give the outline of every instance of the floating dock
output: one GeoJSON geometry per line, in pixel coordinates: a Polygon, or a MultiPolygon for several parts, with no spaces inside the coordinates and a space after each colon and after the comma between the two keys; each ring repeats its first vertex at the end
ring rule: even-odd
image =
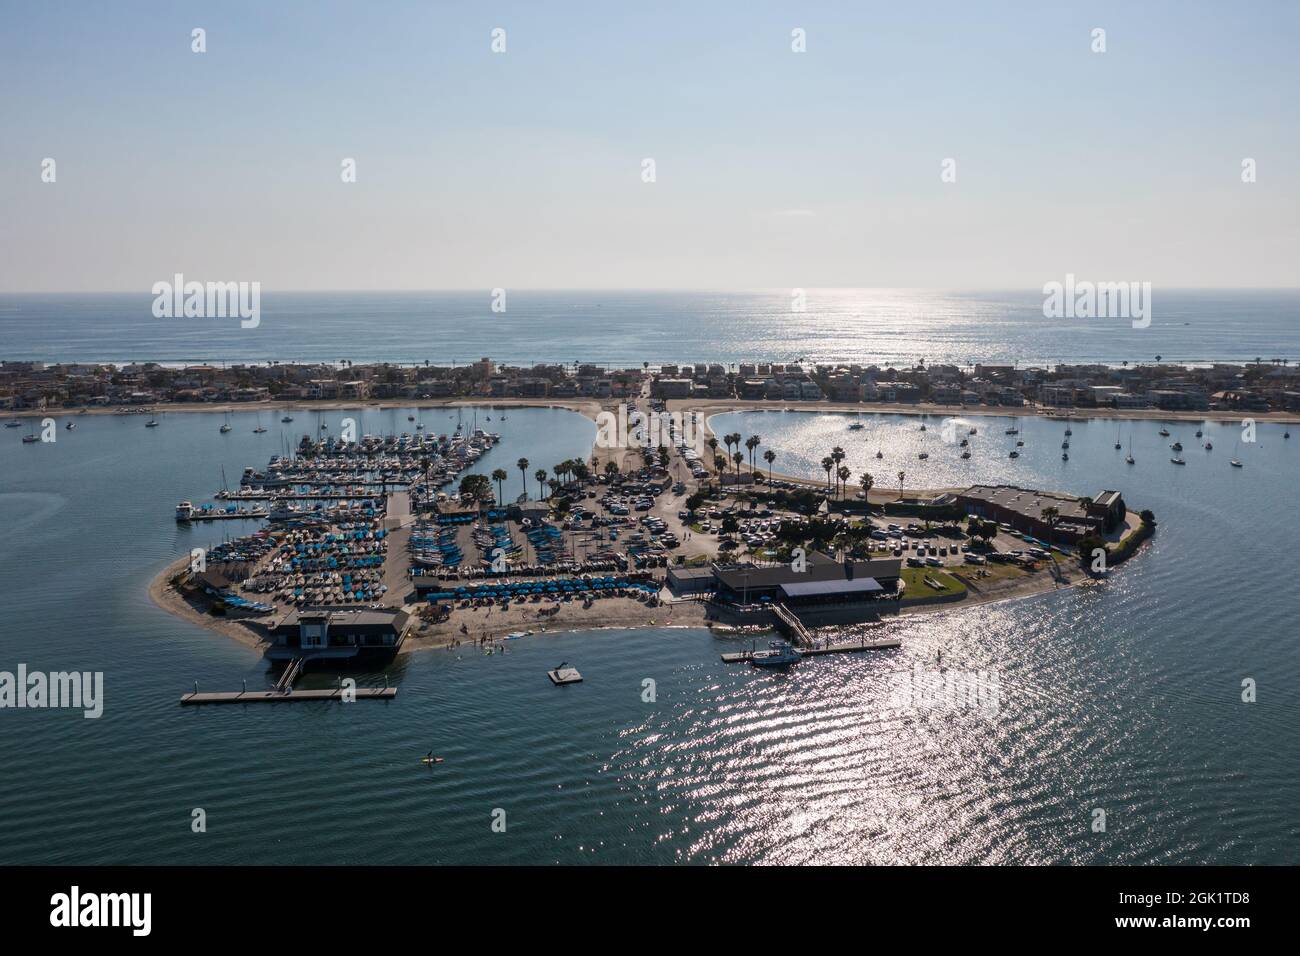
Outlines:
{"type": "MultiPolygon", "coordinates": [[[[263,703],[283,703],[342,700],[345,692],[341,687],[328,689],[281,691],[195,692],[184,694],[180,699],[180,705],[263,703]]],[[[358,700],[393,699],[398,690],[393,687],[358,687],[346,693],[358,700]]]]}
{"type": "Polygon", "coordinates": [[[549,671],[547,677],[557,686],[581,682],[583,679],[581,675],[575,668],[569,667],[563,667],[549,671]]]}
{"type": "MultiPolygon", "coordinates": [[[[887,637],[876,639],[842,643],[817,647],[799,647],[799,652],[804,658],[837,653],[845,653],[894,648],[901,646],[901,639],[897,637],[887,637]]],[[[723,653],[720,659],[726,663],[741,663],[749,661],[753,654],[751,650],[741,652],[723,653]]]]}

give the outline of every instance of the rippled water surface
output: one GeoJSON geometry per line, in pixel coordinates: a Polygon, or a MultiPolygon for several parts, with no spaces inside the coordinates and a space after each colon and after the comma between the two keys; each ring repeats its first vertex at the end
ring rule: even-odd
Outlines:
{"type": "MultiPolygon", "coordinates": [[[[697,629],[605,630],[513,640],[503,656],[443,650],[406,655],[383,676],[401,688],[394,702],[181,709],[176,699],[197,680],[205,689],[263,686],[266,669],[253,652],[156,610],[144,592],[152,573],[193,545],[220,539],[223,528],[179,530],[170,519],[173,501],[215,489],[221,464],[231,473],[276,451],[276,429],[259,439],[243,415],[224,445],[214,415],[169,415],[160,429],[145,430],[138,419],[88,417],[54,446],[21,446],[13,431],[0,437],[0,524],[8,533],[0,559],[0,668],[104,670],[107,708],[99,721],[68,711],[0,711],[0,756],[10,785],[0,789],[0,862],[525,863],[612,862],[1284,863],[1300,851],[1296,618],[1295,473],[1300,447],[1267,425],[1239,471],[1227,468],[1236,426],[1207,425],[1214,452],[1193,448],[1183,425],[1186,467],[1171,466],[1155,421],[1134,425],[1134,470],[1113,449],[1113,423],[1075,422],[1069,466],[1058,460],[1062,424],[1021,420],[1026,455],[1011,468],[999,418],[978,418],[977,457],[963,464],[935,433],[927,472],[909,458],[918,419],[874,417],[857,433],[839,416],[748,413],[714,419],[714,428],[761,434],[784,468],[815,474],[828,440],[853,448],[855,473],[872,464],[876,445],[934,487],[996,478],[1084,493],[1117,486],[1134,507],[1152,507],[1162,523],[1152,544],[1101,587],[904,619],[900,650],[809,660],[784,676],[721,663],[718,653],[741,646],[697,629]],[[941,651],[944,668],[997,673],[997,709],[900,707],[900,674],[936,666],[941,651]],[[586,682],[557,690],[544,673],[564,659],[581,668],[586,682]],[[1241,703],[1242,679],[1257,681],[1259,702],[1241,703]],[[193,808],[207,811],[208,832],[190,832],[193,808]],[[431,771],[417,762],[431,748],[447,760],[431,771]],[[1093,810],[1106,810],[1107,832],[1092,833],[1093,810]],[[496,810],[504,811],[505,833],[491,830],[496,810]]],[[[499,428],[507,471],[521,454],[545,466],[591,446],[592,423],[554,410],[515,410],[499,428]]]]}

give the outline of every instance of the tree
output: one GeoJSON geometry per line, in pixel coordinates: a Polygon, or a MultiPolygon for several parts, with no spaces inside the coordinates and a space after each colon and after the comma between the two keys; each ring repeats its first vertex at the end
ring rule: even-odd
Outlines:
{"type": "Polygon", "coordinates": [[[845,459],[846,454],[843,448],[837,445],[832,451],[831,458],[836,466],[840,466],[845,459]]]}
{"type": "Polygon", "coordinates": [[[903,495],[903,486],[905,478],[905,472],[900,470],[897,474],[899,485],[899,499],[901,502],[903,495]]]}
{"type": "Polygon", "coordinates": [[[491,479],[497,483],[498,489],[497,496],[499,504],[504,504],[504,498],[503,483],[508,477],[508,473],[503,468],[496,468],[491,475],[491,479]]]}
{"type": "Polygon", "coordinates": [[[763,453],[763,457],[769,466],[769,487],[771,486],[773,478],[773,473],[772,466],[777,454],[772,449],[768,449],[763,453]]]}
{"type": "Polygon", "coordinates": [[[761,445],[761,438],[757,435],[751,435],[745,442],[745,446],[749,453],[750,465],[751,471],[755,470],[755,455],[756,449],[761,445]]]}
{"type": "Polygon", "coordinates": [[[546,469],[539,469],[534,472],[534,477],[538,484],[539,492],[539,496],[543,495],[543,490],[546,485],[548,477],[548,473],[546,469]]]}
{"type": "Polygon", "coordinates": [[[611,476],[618,474],[619,470],[618,464],[614,460],[610,460],[605,463],[604,470],[605,474],[611,476]]]}
{"type": "Polygon", "coordinates": [[[841,465],[838,470],[837,474],[840,482],[840,490],[841,498],[843,501],[847,487],[846,483],[851,474],[851,469],[847,466],[841,465]]]}
{"type": "Polygon", "coordinates": [[[1041,516],[1047,523],[1049,527],[1049,535],[1054,545],[1054,531],[1059,518],[1060,513],[1058,508],[1054,506],[1046,506],[1041,511],[1041,516]]]}
{"type": "Polygon", "coordinates": [[[830,456],[822,458],[821,465],[827,475],[826,482],[828,493],[831,487],[831,475],[835,464],[833,460],[830,456]]]}
{"type": "Polygon", "coordinates": [[[523,494],[525,499],[527,498],[527,490],[526,486],[527,470],[530,464],[527,458],[519,458],[515,466],[521,471],[521,481],[523,494]]]}
{"type": "Polygon", "coordinates": [[[487,476],[479,474],[469,474],[462,477],[459,488],[459,493],[462,500],[474,501],[480,503],[492,498],[491,481],[487,476]]]}
{"type": "Polygon", "coordinates": [[[869,502],[869,495],[875,481],[873,476],[868,472],[864,472],[859,479],[863,492],[864,502],[869,502]]]}
{"type": "Polygon", "coordinates": [[[725,533],[736,533],[739,529],[739,525],[738,521],[734,515],[728,513],[723,516],[721,523],[721,530],[725,533]]]}
{"type": "Polygon", "coordinates": [[[733,454],[733,460],[735,464],[735,472],[738,484],[739,472],[739,468],[744,459],[744,454],[739,449],[738,442],[737,445],[737,449],[733,454]]]}

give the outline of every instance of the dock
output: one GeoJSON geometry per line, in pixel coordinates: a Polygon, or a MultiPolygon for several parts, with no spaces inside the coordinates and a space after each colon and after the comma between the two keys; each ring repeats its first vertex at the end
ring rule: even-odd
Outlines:
{"type": "MultiPolygon", "coordinates": [[[[817,647],[800,647],[799,652],[804,658],[829,654],[859,652],[900,647],[902,642],[899,637],[884,637],[878,639],[847,642],[817,647]]],[[[741,663],[749,661],[753,652],[748,650],[721,654],[721,660],[726,663],[741,663]]]]}
{"type": "MultiPolygon", "coordinates": [[[[340,688],[282,691],[196,692],[184,694],[180,699],[180,705],[260,703],[283,703],[342,700],[345,691],[340,688]]],[[[358,700],[393,699],[398,691],[395,687],[357,687],[351,693],[358,700]]]]}

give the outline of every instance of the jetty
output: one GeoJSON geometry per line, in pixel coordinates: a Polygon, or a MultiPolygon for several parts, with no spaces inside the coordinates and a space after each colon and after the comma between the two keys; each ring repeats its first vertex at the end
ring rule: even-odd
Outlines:
{"type": "Polygon", "coordinates": [[[298,656],[291,660],[272,690],[260,691],[248,691],[246,686],[239,692],[199,692],[196,680],[194,691],[181,696],[179,703],[183,706],[210,704],[273,703],[344,700],[345,696],[355,700],[387,700],[396,697],[396,688],[388,686],[387,677],[383,687],[357,687],[344,689],[341,677],[337,687],[322,689],[295,690],[293,685],[303,675],[307,661],[305,657],[298,656]]]}
{"type": "MultiPolygon", "coordinates": [[[[902,641],[897,637],[884,637],[873,639],[862,638],[856,641],[846,641],[818,646],[802,646],[798,649],[802,657],[808,657],[842,653],[861,652],[901,647],[902,641]]],[[[752,649],[739,652],[721,653],[721,660],[725,663],[746,663],[754,656],[752,649]]]]}
{"type": "MultiPolygon", "coordinates": [[[[181,695],[180,705],[260,703],[283,703],[342,700],[346,692],[341,688],[310,690],[214,692],[193,692],[181,695]]],[[[358,687],[346,693],[357,700],[388,700],[396,697],[397,689],[393,687],[358,687]]]]}

